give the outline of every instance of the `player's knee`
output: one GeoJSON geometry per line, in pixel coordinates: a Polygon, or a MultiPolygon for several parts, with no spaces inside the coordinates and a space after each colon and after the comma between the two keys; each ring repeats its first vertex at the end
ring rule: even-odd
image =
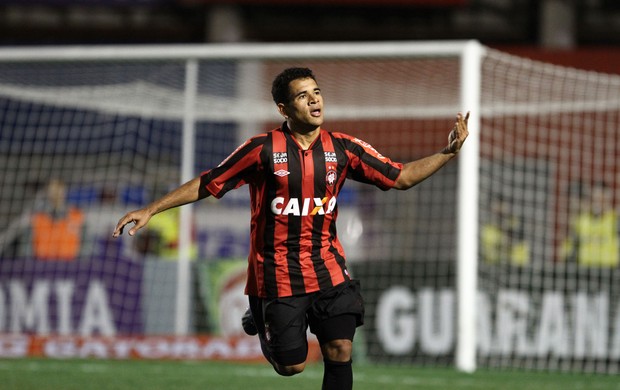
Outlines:
{"type": "Polygon", "coordinates": [[[274,363],[274,368],[277,373],[282,376],[292,376],[301,373],[305,368],[305,363],[301,363],[294,365],[286,366],[275,364],[274,363]]]}
{"type": "Polygon", "coordinates": [[[352,352],[352,341],[345,339],[337,339],[325,343],[322,347],[322,352],[325,359],[332,361],[341,362],[345,362],[351,360],[352,352]]]}
{"type": "Polygon", "coordinates": [[[305,362],[308,352],[306,343],[297,348],[281,351],[276,351],[276,353],[270,354],[269,360],[278,374],[284,376],[292,376],[301,373],[305,368],[305,362]]]}

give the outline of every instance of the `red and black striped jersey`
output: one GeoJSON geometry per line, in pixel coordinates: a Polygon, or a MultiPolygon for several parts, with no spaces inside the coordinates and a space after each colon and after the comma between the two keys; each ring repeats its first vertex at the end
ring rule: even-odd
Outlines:
{"type": "Polygon", "coordinates": [[[336,231],[337,207],[337,198],[346,178],[373,184],[384,190],[392,188],[402,169],[402,164],[394,162],[378,153],[372,146],[358,139],[345,134],[321,130],[320,135],[306,151],[302,149],[284,124],[281,128],[253,137],[240,146],[217,167],[202,174],[202,183],[210,194],[220,199],[228,191],[246,184],[250,186],[251,209],[250,248],[246,294],[263,297],[283,297],[319,291],[339,284],[349,279],[345,261],[345,255],[336,231]]]}

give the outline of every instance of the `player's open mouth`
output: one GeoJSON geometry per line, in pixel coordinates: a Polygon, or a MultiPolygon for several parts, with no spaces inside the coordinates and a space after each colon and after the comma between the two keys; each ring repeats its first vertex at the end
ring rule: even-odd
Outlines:
{"type": "Polygon", "coordinates": [[[319,109],[315,109],[317,110],[312,110],[311,112],[311,116],[316,117],[320,117],[321,115],[321,110],[319,109]]]}

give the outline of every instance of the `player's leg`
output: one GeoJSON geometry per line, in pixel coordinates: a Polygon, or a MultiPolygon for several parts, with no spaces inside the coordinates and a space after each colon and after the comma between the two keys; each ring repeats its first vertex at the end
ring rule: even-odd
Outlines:
{"type": "Polygon", "coordinates": [[[242,327],[245,333],[251,336],[257,335],[258,333],[258,329],[257,329],[255,321],[250,308],[248,308],[242,317],[242,327]]]}
{"type": "Polygon", "coordinates": [[[305,312],[311,301],[308,297],[291,297],[274,300],[267,300],[254,297],[250,297],[250,310],[257,329],[262,351],[267,360],[271,363],[277,373],[284,376],[290,376],[300,373],[304,370],[308,351],[306,332],[308,327],[305,312]]]}
{"type": "Polygon", "coordinates": [[[324,370],[322,390],[345,390],[352,389],[353,383],[352,356],[352,342],[356,326],[356,320],[354,315],[350,314],[343,314],[321,322],[318,332],[320,336],[319,340],[324,361],[324,370]],[[330,330],[337,330],[331,333],[330,330]],[[330,337],[330,333],[335,334],[330,337]]]}
{"type": "Polygon", "coordinates": [[[339,285],[323,294],[314,302],[313,307],[309,314],[310,325],[312,332],[316,334],[320,344],[324,360],[323,390],[330,390],[334,389],[343,390],[351,389],[353,381],[352,362],[352,343],[356,328],[363,323],[364,308],[357,280],[339,285]]]}

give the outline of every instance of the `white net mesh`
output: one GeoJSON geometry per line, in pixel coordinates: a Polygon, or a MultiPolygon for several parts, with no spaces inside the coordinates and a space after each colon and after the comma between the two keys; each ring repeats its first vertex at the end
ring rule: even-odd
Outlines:
{"type": "MultiPolygon", "coordinates": [[[[170,211],[132,238],[110,239],[113,226],[127,210],[137,208],[180,182],[183,120],[187,118],[184,61],[100,61],[0,62],[0,164],[2,168],[0,200],[0,332],[97,335],[166,335],[175,334],[178,215],[170,211]],[[79,253],[66,260],[37,258],[32,240],[33,214],[51,207],[45,204],[47,183],[56,178],[67,184],[67,204],[78,207],[83,214],[79,253]]],[[[583,234],[588,221],[573,219],[594,204],[575,198],[604,182],[615,208],[618,180],[616,164],[620,99],[618,78],[535,63],[490,50],[483,61],[480,174],[480,235],[478,358],[480,365],[612,372],[620,357],[617,268],[612,256],[597,265],[579,265],[577,245],[563,244],[573,225],[583,234]]],[[[199,61],[197,96],[192,112],[196,124],[194,175],[215,166],[248,137],[281,124],[269,93],[271,80],[284,67],[301,65],[313,68],[325,99],[326,129],[346,132],[365,140],[387,157],[405,162],[442,150],[460,104],[460,58],[458,53],[403,58],[379,58],[199,61]]],[[[366,324],[358,334],[357,352],[374,361],[428,364],[453,364],[457,333],[455,291],[457,159],[410,192],[382,191],[349,180],[339,199],[339,231],[353,275],[361,279],[366,303],[366,324]]],[[[242,294],[249,235],[248,193],[245,188],[227,194],[222,200],[198,202],[193,208],[190,334],[240,336],[240,318],[247,304],[242,294]]]]}
{"type": "Polygon", "coordinates": [[[493,366],[519,366],[533,368],[596,371],[616,371],[618,356],[618,280],[619,226],[617,216],[619,178],[616,160],[620,146],[618,127],[620,119],[620,78],[542,64],[490,51],[485,59],[483,67],[480,198],[481,202],[480,258],[481,321],[479,358],[483,363],[493,366]]]}
{"type": "MultiPolygon", "coordinates": [[[[0,166],[4,167],[0,211],[3,229],[0,244],[2,254],[3,310],[2,331],[51,334],[116,335],[173,334],[175,329],[176,264],[172,262],[176,237],[161,237],[161,231],[146,232],[135,240],[111,240],[111,232],[124,210],[140,207],[178,184],[180,180],[181,143],[185,62],[116,62],[107,63],[69,62],[2,64],[1,90],[2,121],[0,166]],[[54,285],[45,288],[45,280],[66,281],[71,287],[62,305],[58,305],[54,285]],[[49,182],[60,182],[65,194],[49,196],[49,182]],[[84,298],[93,286],[105,286],[91,303],[84,298]],[[16,300],[11,289],[14,283],[23,300],[16,300]],[[44,289],[39,298],[34,293],[39,287],[44,289]],[[91,327],[80,330],[81,323],[90,323],[91,327]],[[87,316],[89,306],[95,312],[87,316]],[[153,261],[141,261],[153,257],[153,261]]],[[[197,140],[195,151],[199,162],[209,167],[219,163],[236,144],[232,123],[199,121],[196,125],[197,140]]],[[[209,88],[218,92],[217,85],[209,88]]]]}

